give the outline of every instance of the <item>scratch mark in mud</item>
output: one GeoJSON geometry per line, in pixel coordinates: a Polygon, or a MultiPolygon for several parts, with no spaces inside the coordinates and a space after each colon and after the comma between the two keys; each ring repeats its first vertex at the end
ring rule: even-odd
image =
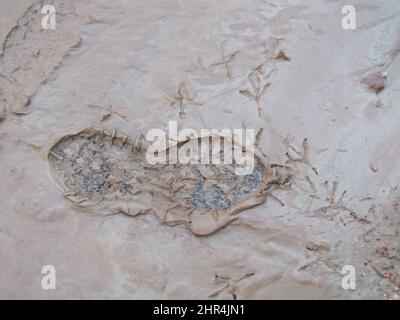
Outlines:
{"type": "Polygon", "coordinates": [[[2,44],[2,51],[0,55],[0,58],[4,58],[3,57],[6,51],[7,45],[7,44],[13,36],[13,35],[19,27],[18,25],[17,25],[13,27],[6,36],[2,44]]]}

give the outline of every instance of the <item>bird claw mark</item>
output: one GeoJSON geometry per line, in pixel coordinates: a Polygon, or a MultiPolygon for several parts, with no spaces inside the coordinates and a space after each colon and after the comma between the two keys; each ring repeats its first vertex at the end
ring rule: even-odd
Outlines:
{"type": "Polygon", "coordinates": [[[400,259],[399,256],[399,251],[394,247],[390,247],[382,245],[375,249],[374,255],[377,256],[372,262],[371,265],[373,269],[377,274],[379,276],[384,279],[388,280],[394,287],[394,291],[400,291],[400,273],[399,264],[396,262],[400,259]]]}
{"type": "Polygon", "coordinates": [[[269,80],[270,77],[275,70],[276,61],[280,62],[285,61],[290,61],[290,58],[281,50],[277,50],[281,39],[272,38],[272,42],[269,47],[266,42],[263,44],[264,50],[263,55],[265,55],[265,61],[252,70],[248,76],[248,80],[250,84],[251,90],[247,89],[243,89],[239,90],[239,94],[255,102],[256,104],[258,116],[264,120],[268,121],[267,117],[264,113],[261,107],[261,100],[269,88],[271,84],[269,80]]]}
{"type": "Polygon", "coordinates": [[[288,149],[286,153],[287,160],[287,164],[291,164],[302,163],[311,166],[309,156],[309,146],[308,139],[304,137],[302,144],[302,151],[297,150],[293,145],[289,143],[288,139],[285,139],[285,144],[287,145],[287,149],[288,149]]]}
{"type": "Polygon", "coordinates": [[[248,80],[252,90],[246,89],[239,90],[239,94],[248,98],[256,103],[258,116],[265,119],[267,117],[263,113],[260,105],[261,99],[267,91],[271,84],[271,82],[267,81],[271,75],[275,70],[273,67],[269,72],[266,73],[266,64],[264,63],[256,67],[248,76],[248,80]]]}
{"type": "Polygon", "coordinates": [[[202,104],[204,103],[195,102],[184,81],[179,86],[175,95],[171,98],[167,98],[170,103],[170,106],[178,105],[179,109],[179,113],[178,115],[181,120],[186,114],[186,112],[185,107],[189,105],[200,106],[204,105],[202,104]]]}
{"type": "Polygon", "coordinates": [[[279,49],[279,46],[282,39],[280,38],[272,38],[267,41],[263,43],[264,52],[263,53],[267,61],[270,60],[276,60],[282,62],[287,62],[291,60],[290,58],[284,51],[279,49]]]}
{"type": "Polygon", "coordinates": [[[88,104],[87,106],[90,108],[97,108],[105,111],[105,112],[102,116],[100,121],[103,122],[107,121],[109,119],[114,115],[122,119],[123,120],[128,122],[129,121],[126,116],[114,110],[112,104],[110,103],[108,107],[106,107],[94,104],[88,104]]]}
{"type": "Polygon", "coordinates": [[[368,224],[371,222],[367,219],[359,216],[354,210],[350,208],[345,204],[344,199],[347,193],[346,190],[342,192],[338,199],[336,197],[338,186],[338,182],[334,180],[330,186],[329,181],[325,181],[324,184],[327,192],[327,196],[325,200],[328,204],[312,211],[307,215],[315,217],[332,218],[336,216],[341,212],[345,212],[349,213],[352,218],[356,221],[363,224],[368,224]]]}
{"type": "Polygon", "coordinates": [[[230,64],[235,58],[238,55],[239,51],[234,51],[233,53],[227,54],[225,52],[224,47],[225,41],[222,41],[220,44],[220,49],[221,61],[216,63],[214,63],[210,66],[215,66],[224,65],[226,70],[226,75],[229,80],[232,80],[232,72],[230,64]]]}
{"type": "Polygon", "coordinates": [[[237,289],[237,285],[244,280],[249,278],[255,275],[255,272],[250,272],[252,273],[247,273],[244,275],[236,279],[232,279],[231,277],[227,276],[223,276],[216,274],[215,273],[214,279],[214,283],[212,284],[218,285],[222,284],[224,286],[219,289],[208,296],[210,298],[214,298],[218,297],[221,293],[228,291],[230,295],[232,295],[233,300],[237,300],[237,295],[236,291],[237,289]]]}

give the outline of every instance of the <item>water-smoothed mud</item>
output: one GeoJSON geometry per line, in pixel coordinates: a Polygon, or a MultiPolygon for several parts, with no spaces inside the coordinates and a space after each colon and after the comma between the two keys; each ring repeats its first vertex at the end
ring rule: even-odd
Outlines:
{"type": "MultiPolygon", "coordinates": [[[[146,143],[141,135],[133,140],[124,135],[93,128],[88,128],[77,133],[64,136],[50,148],[48,158],[50,174],[63,192],[65,198],[72,202],[74,206],[106,214],[118,212],[133,216],[151,211],[155,213],[160,221],[169,225],[186,224],[195,235],[207,235],[213,233],[235,220],[241,211],[263,203],[267,198],[270,187],[278,181],[266,158],[260,154],[255,155],[255,167],[251,174],[237,175],[234,169],[238,166],[234,161],[230,164],[162,164],[150,165],[146,159],[146,143]]],[[[200,143],[201,137],[178,142],[178,151],[189,143],[200,143]]],[[[223,139],[216,135],[212,138],[223,139]]]]}

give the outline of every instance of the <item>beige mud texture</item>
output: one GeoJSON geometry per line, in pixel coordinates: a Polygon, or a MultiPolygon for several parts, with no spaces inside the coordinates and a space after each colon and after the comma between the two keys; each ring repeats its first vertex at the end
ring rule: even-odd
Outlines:
{"type": "MultiPolygon", "coordinates": [[[[356,29],[344,29],[342,8],[350,3],[345,0],[145,0],[51,0],[0,0],[0,298],[13,299],[334,299],[399,299],[400,281],[400,0],[366,0],[354,2],[356,29]],[[143,137],[153,128],[168,133],[170,121],[176,121],[178,131],[188,128],[200,134],[202,129],[252,129],[257,133],[254,171],[245,177],[234,174],[237,164],[148,164],[145,155],[147,143],[143,137]],[[56,29],[42,29],[42,5],[51,3],[56,11],[56,29]],[[56,271],[56,290],[42,289],[42,268],[52,265],[56,271]],[[353,269],[355,287],[349,288],[353,269]]],[[[175,141],[177,149],[199,144],[199,139],[217,140],[222,137],[214,135],[175,141]]]]}

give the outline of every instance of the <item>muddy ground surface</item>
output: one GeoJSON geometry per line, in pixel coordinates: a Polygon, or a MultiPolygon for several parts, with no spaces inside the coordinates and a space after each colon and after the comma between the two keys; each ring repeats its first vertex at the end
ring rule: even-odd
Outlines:
{"type": "Polygon", "coordinates": [[[227,1],[67,1],[49,1],[56,9],[56,30],[42,30],[41,0],[0,0],[0,298],[47,298],[220,299],[332,298],[339,299],[398,299],[400,282],[400,189],[400,139],[400,3],[396,0],[356,0],[357,26],[354,31],[341,28],[342,8],[348,1],[323,0],[227,1]],[[258,146],[269,165],[258,167],[252,177],[237,179],[223,169],[193,168],[175,175],[177,168],[169,167],[159,175],[146,171],[140,161],[130,156],[124,141],[119,145],[107,139],[116,134],[134,138],[155,128],[168,130],[169,121],[178,121],[178,128],[252,129],[263,132],[258,146]],[[258,191],[264,197],[254,205],[244,206],[233,220],[207,235],[199,236],[190,229],[190,210],[222,210],[243,201],[258,191]],[[57,290],[43,290],[41,269],[45,264],[56,267],[57,290]],[[356,290],[343,290],[341,269],[350,264],[356,269],[356,290]],[[111,194],[123,202],[87,210],[84,199],[95,200],[111,194]],[[100,136],[59,140],[86,128],[98,128],[110,133],[107,138],[100,136]],[[168,181],[176,192],[175,207],[162,196],[168,181]],[[177,184],[176,176],[191,177],[191,184],[177,184]],[[268,180],[271,175],[278,177],[271,189],[268,180]],[[130,171],[139,172],[132,183],[130,171]],[[136,193],[146,188],[147,196],[136,193]],[[268,188],[257,189],[267,181],[268,188]]]}

